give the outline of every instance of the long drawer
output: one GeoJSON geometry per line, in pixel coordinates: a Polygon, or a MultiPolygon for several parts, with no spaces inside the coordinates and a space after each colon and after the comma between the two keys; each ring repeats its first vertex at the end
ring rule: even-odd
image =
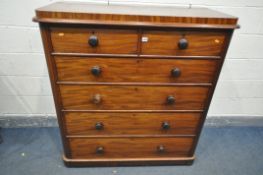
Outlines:
{"type": "Polygon", "coordinates": [[[196,86],[139,86],[127,85],[129,86],[121,85],[109,85],[111,86],[103,85],[60,85],[60,92],[62,97],[63,109],[88,110],[155,110],[201,110],[204,108],[204,104],[207,98],[209,89],[208,87],[196,86]]]}
{"type": "Polygon", "coordinates": [[[201,118],[201,113],[129,113],[92,113],[70,112],[64,112],[66,130],[68,135],[102,135],[106,136],[111,135],[195,135],[198,127],[199,122],[201,118]]]}
{"type": "Polygon", "coordinates": [[[217,60],[194,60],[176,59],[178,60],[170,59],[139,59],[131,58],[127,59],[115,58],[94,58],[72,57],[55,57],[59,81],[101,82],[154,82],[177,83],[211,83],[213,79],[218,62],[217,60]]]}
{"type": "Polygon", "coordinates": [[[61,53],[89,53],[112,54],[135,54],[137,51],[137,46],[138,36],[136,30],[107,29],[77,28],[51,28],[51,39],[54,51],[61,53]]]}
{"type": "Polygon", "coordinates": [[[83,159],[90,159],[90,158],[94,159],[115,158],[140,158],[175,157],[183,157],[188,156],[193,144],[194,139],[190,137],[166,138],[161,137],[159,138],[69,138],[69,145],[71,152],[72,158],[83,159]]]}

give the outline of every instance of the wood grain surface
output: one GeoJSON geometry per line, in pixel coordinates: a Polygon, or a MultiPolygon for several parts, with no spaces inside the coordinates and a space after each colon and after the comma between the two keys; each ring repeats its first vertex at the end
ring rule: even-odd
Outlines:
{"type": "Polygon", "coordinates": [[[141,54],[150,55],[168,55],[189,56],[217,56],[221,53],[225,38],[225,32],[209,32],[199,31],[199,32],[179,30],[180,31],[152,31],[143,31],[142,37],[148,38],[148,42],[142,42],[141,50],[141,54]],[[181,38],[185,38],[188,42],[188,47],[182,50],[178,48],[178,43],[181,38]]]}
{"type": "Polygon", "coordinates": [[[67,135],[102,135],[108,136],[117,135],[121,136],[126,135],[164,135],[195,135],[197,127],[201,117],[201,113],[90,113],[68,112],[64,114],[65,120],[65,125],[67,129],[67,135]],[[95,126],[97,122],[103,125],[103,129],[97,130],[95,126]],[[164,130],[163,126],[164,122],[169,124],[169,128],[164,130]]]}
{"type": "Polygon", "coordinates": [[[122,86],[84,85],[60,85],[60,90],[64,109],[72,109],[81,110],[85,109],[102,110],[112,110],[116,109],[131,110],[144,110],[148,109],[155,110],[198,110],[204,108],[204,103],[207,98],[209,87],[196,87],[182,86],[178,87],[164,86],[122,86]],[[175,104],[167,104],[167,97],[170,95],[175,98],[175,104]],[[99,95],[100,101],[99,103],[94,103],[94,98],[98,98],[99,95]]]}
{"type": "Polygon", "coordinates": [[[89,158],[97,159],[112,158],[143,158],[166,157],[179,157],[188,156],[191,147],[193,143],[193,138],[184,138],[103,138],[99,139],[95,138],[96,139],[90,138],[69,138],[69,144],[72,151],[72,158],[84,158],[82,159],[89,158]],[[104,153],[96,153],[96,149],[100,146],[104,148],[104,153]],[[161,145],[165,148],[164,152],[158,152],[157,149],[161,145]]]}
{"type": "Polygon", "coordinates": [[[103,29],[81,28],[61,28],[51,28],[51,37],[53,48],[55,52],[76,53],[105,53],[112,54],[110,53],[119,54],[133,54],[137,52],[137,44],[138,38],[136,30],[119,30],[103,29]],[[88,42],[90,36],[94,35],[97,36],[99,43],[97,47],[91,47],[88,42]]]}
{"type": "Polygon", "coordinates": [[[137,6],[111,5],[106,5],[104,4],[100,5],[96,4],[84,3],[57,2],[47,6],[40,8],[36,10],[36,16],[33,20],[38,22],[55,23],[80,24],[99,25],[119,25],[134,26],[148,26],[171,27],[183,27],[212,28],[231,28],[229,29],[237,28],[237,18],[229,15],[205,8],[191,8],[169,7],[145,6],[137,6]]]}
{"type": "Polygon", "coordinates": [[[218,61],[216,60],[204,60],[166,59],[145,59],[127,58],[129,59],[121,58],[105,58],[73,57],[61,57],[57,56],[55,58],[59,81],[86,82],[138,82],[181,83],[211,83],[215,72],[218,61]],[[94,66],[98,66],[101,70],[101,74],[98,76],[94,76],[91,72],[91,70],[94,66]],[[181,74],[177,77],[171,76],[171,70],[176,68],[180,69],[181,74]]]}

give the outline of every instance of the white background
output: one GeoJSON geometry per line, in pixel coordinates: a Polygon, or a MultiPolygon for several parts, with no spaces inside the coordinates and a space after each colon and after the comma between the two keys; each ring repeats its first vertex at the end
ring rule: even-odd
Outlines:
{"type": "MultiPolygon", "coordinates": [[[[179,6],[188,7],[190,3],[194,7],[200,6],[218,10],[238,17],[241,28],[235,31],[219,81],[212,102],[209,112],[208,117],[218,116],[229,117],[233,116],[244,117],[263,116],[263,0],[108,0],[89,0],[88,2],[116,4],[158,5],[167,6],[179,6]]],[[[0,118],[6,118],[13,116],[55,116],[55,111],[42,45],[38,25],[32,22],[35,8],[54,2],[50,0],[0,0],[0,118]]]]}

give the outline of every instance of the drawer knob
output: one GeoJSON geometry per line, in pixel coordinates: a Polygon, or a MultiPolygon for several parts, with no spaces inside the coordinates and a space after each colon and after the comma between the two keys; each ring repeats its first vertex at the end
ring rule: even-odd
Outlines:
{"type": "Polygon", "coordinates": [[[96,94],[93,96],[93,100],[92,100],[94,104],[100,104],[102,100],[101,97],[101,95],[100,94],[96,94]]]}
{"type": "Polygon", "coordinates": [[[174,77],[179,77],[181,73],[180,69],[178,68],[173,68],[171,71],[171,76],[174,77]]]}
{"type": "Polygon", "coordinates": [[[165,131],[166,130],[170,129],[170,125],[168,121],[167,123],[166,121],[162,123],[162,127],[165,131]]]}
{"type": "Polygon", "coordinates": [[[96,130],[102,130],[104,127],[103,123],[99,122],[98,121],[95,125],[96,130]]]}
{"type": "Polygon", "coordinates": [[[101,68],[98,66],[93,66],[91,69],[91,73],[95,76],[99,76],[101,73],[101,68]]]}
{"type": "Polygon", "coordinates": [[[188,41],[184,38],[181,38],[178,43],[178,48],[182,50],[185,49],[187,49],[188,45],[188,41]]]}
{"type": "Polygon", "coordinates": [[[175,102],[175,97],[171,95],[170,94],[167,98],[167,104],[174,104],[175,102]]]}
{"type": "Polygon", "coordinates": [[[104,147],[100,146],[96,148],[96,152],[97,154],[101,154],[104,153],[104,147]]]}
{"type": "Polygon", "coordinates": [[[95,47],[98,46],[99,42],[98,37],[95,35],[91,35],[89,38],[88,42],[91,47],[95,47]]]}
{"type": "Polygon", "coordinates": [[[157,150],[160,154],[161,153],[165,152],[165,147],[163,145],[159,145],[157,148],[157,150]]]}

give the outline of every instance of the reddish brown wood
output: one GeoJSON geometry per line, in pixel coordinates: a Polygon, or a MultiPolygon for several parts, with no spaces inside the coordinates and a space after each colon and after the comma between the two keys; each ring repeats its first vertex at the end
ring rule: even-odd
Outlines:
{"type": "Polygon", "coordinates": [[[206,9],[189,9],[146,7],[107,6],[61,2],[36,10],[37,17],[33,19],[39,22],[48,66],[65,154],[63,159],[68,166],[105,166],[128,165],[161,165],[190,164],[195,160],[193,156],[212,97],[234,28],[238,27],[236,18],[206,9]],[[181,72],[173,71],[175,77],[171,77],[172,68],[179,68],[181,72]],[[92,66],[96,67],[95,73],[90,70],[92,66]],[[166,103],[169,96],[170,104],[166,103]],[[180,40],[181,45],[177,46],[180,40]],[[101,71],[97,75],[97,70],[101,71]]]}
{"type": "Polygon", "coordinates": [[[58,117],[58,121],[62,138],[63,148],[64,148],[65,156],[69,157],[71,156],[71,152],[69,150],[68,140],[66,140],[65,136],[64,132],[65,134],[64,118],[63,118],[61,113],[62,103],[61,101],[59,88],[60,87],[56,86],[57,76],[57,74],[55,66],[53,57],[51,55],[52,50],[53,50],[50,39],[50,33],[48,25],[44,24],[40,24],[40,31],[44,48],[45,55],[48,68],[49,75],[54,99],[55,103],[56,113],[58,117]]]}
{"type": "Polygon", "coordinates": [[[127,59],[105,58],[90,58],[68,57],[55,57],[58,74],[58,81],[93,82],[154,82],[177,83],[208,83],[212,82],[214,75],[216,66],[218,61],[214,60],[187,60],[187,61],[183,59],[179,60],[153,59],[127,59]],[[101,74],[97,76],[92,74],[91,70],[95,65],[101,69],[101,74]],[[171,75],[171,71],[176,68],[180,69],[180,74],[177,78],[171,75]]]}
{"type": "Polygon", "coordinates": [[[151,83],[143,82],[82,82],[64,81],[57,81],[57,84],[66,85],[105,85],[109,86],[113,85],[120,86],[188,86],[195,87],[193,86],[200,87],[208,87],[212,85],[211,83],[155,83],[149,82],[151,83]]]}
{"type": "Polygon", "coordinates": [[[201,110],[68,110],[62,109],[63,112],[76,112],[81,113],[85,112],[92,113],[108,113],[112,112],[121,113],[173,113],[171,112],[178,113],[201,113],[205,111],[201,110]]]}
{"type": "Polygon", "coordinates": [[[67,130],[67,135],[103,135],[107,136],[116,135],[120,136],[125,135],[157,135],[155,134],[164,135],[195,135],[196,133],[197,127],[201,117],[201,113],[105,113],[74,113],[70,112],[65,114],[65,122],[67,130]],[[96,124],[100,123],[104,126],[100,129],[96,129],[96,124]],[[164,122],[169,124],[169,128],[163,128],[164,122]]]}
{"type": "Polygon", "coordinates": [[[147,6],[143,7],[139,6],[99,5],[90,4],[82,3],[78,3],[58,2],[45,7],[40,8],[36,10],[36,18],[33,20],[40,22],[59,23],[82,24],[93,24],[112,25],[147,26],[181,27],[185,27],[222,28],[234,28],[238,27],[236,23],[238,18],[215,11],[204,8],[192,8],[188,9],[184,8],[166,7],[147,6]]]}
{"type": "Polygon", "coordinates": [[[70,138],[69,140],[70,144],[69,144],[72,151],[72,158],[81,159],[89,159],[93,158],[93,159],[116,158],[154,158],[180,157],[184,157],[188,156],[190,150],[193,143],[193,138],[103,138],[99,139],[87,138],[70,138]],[[97,153],[97,147],[103,147],[104,151],[103,153],[97,153]],[[164,148],[163,152],[158,151],[158,146],[163,146],[164,148]]]}
{"type": "Polygon", "coordinates": [[[199,140],[200,135],[206,118],[211,102],[215,89],[220,73],[224,62],[227,51],[228,48],[233,34],[233,30],[229,30],[227,34],[226,40],[223,47],[223,51],[222,51],[220,56],[223,58],[220,62],[217,67],[215,77],[214,75],[213,85],[210,89],[208,96],[208,100],[207,100],[205,105],[206,107],[204,111],[204,116],[199,124],[197,135],[197,136],[194,141],[195,145],[194,143],[195,146],[193,146],[190,154],[193,155],[194,155],[195,149],[196,151],[196,146],[199,140]]]}
{"type": "Polygon", "coordinates": [[[142,42],[142,55],[168,55],[189,56],[219,56],[221,52],[225,37],[225,32],[212,32],[200,31],[196,32],[192,31],[187,31],[181,30],[183,31],[144,31],[142,37],[148,38],[148,42],[142,42]],[[178,46],[178,41],[183,38],[186,39],[188,43],[188,47],[185,49],[180,49],[178,46]]]}
{"type": "Polygon", "coordinates": [[[51,36],[54,52],[77,53],[102,53],[113,54],[111,53],[120,54],[133,54],[137,53],[137,39],[138,41],[137,31],[133,30],[123,30],[103,29],[81,28],[51,28],[51,36]],[[90,36],[94,35],[97,36],[99,43],[97,47],[91,47],[88,42],[90,36]]]}
{"type": "Polygon", "coordinates": [[[63,159],[65,164],[68,166],[73,167],[71,166],[78,167],[83,167],[92,166],[90,167],[97,166],[104,166],[102,167],[109,166],[140,166],[165,165],[165,166],[170,165],[192,165],[193,162],[195,158],[195,156],[189,157],[190,156],[184,157],[168,157],[164,158],[160,157],[156,158],[116,158],[92,159],[70,159],[66,157],[63,154],[63,159]]]}
{"type": "Polygon", "coordinates": [[[65,109],[86,110],[84,109],[105,110],[119,110],[123,109],[128,110],[171,110],[199,110],[204,108],[204,104],[207,98],[207,95],[209,88],[205,87],[181,87],[151,86],[102,86],[104,85],[98,86],[89,85],[91,86],[79,85],[60,85],[61,96],[63,103],[63,108],[65,109]],[[167,96],[172,96],[176,99],[174,104],[167,104],[167,96]],[[100,95],[101,101],[100,103],[94,103],[94,98],[96,95],[100,95]]]}
{"type": "Polygon", "coordinates": [[[161,59],[159,58],[166,59],[183,59],[187,60],[196,59],[202,60],[213,59],[215,60],[222,59],[220,56],[185,56],[167,55],[147,55],[129,54],[105,54],[87,53],[54,53],[54,52],[50,55],[54,56],[71,57],[88,57],[92,58],[96,57],[101,58],[99,57],[108,58],[135,58],[152,59],[161,59]]]}

